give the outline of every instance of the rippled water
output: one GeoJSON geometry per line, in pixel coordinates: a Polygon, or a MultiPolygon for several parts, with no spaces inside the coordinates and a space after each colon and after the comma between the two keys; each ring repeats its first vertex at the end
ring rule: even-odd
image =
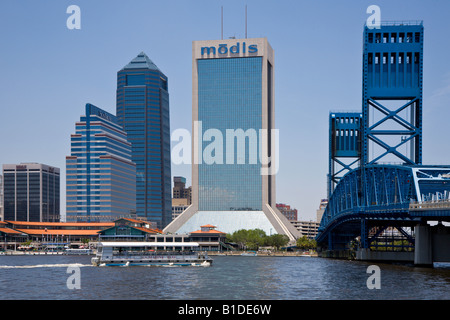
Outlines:
{"type": "Polygon", "coordinates": [[[360,299],[364,300],[381,299],[420,299],[427,300],[450,299],[450,269],[447,264],[433,269],[427,268],[419,268],[408,265],[377,264],[381,271],[381,289],[368,289],[366,283],[368,278],[367,267],[374,263],[307,257],[266,257],[214,256],[213,267],[94,267],[90,265],[90,256],[0,256],[0,299],[28,299],[39,300],[74,299],[85,300],[108,299],[188,300],[193,299],[216,300],[313,300],[360,299]],[[71,266],[79,267],[80,274],[80,289],[69,289],[66,282],[72,274],[67,268],[71,266]]]}

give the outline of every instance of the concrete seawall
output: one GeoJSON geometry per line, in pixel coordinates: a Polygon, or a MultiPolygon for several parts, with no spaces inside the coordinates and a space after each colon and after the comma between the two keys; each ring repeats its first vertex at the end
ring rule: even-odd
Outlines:
{"type": "MultiPolygon", "coordinates": [[[[277,257],[284,257],[282,256],[289,257],[308,257],[313,256],[311,257],[316,257],[319,255],[316,253],[312,253],[312,254],[300,252],[257,252],[256,256],[262,256],[266,257],[270,256],[277,257]]],[[[253,252],[239,251],[231,251],[229,252],[208,252],[208,255],[213,256],[240,256],[243,254],[250,254],[253,252]]]]}

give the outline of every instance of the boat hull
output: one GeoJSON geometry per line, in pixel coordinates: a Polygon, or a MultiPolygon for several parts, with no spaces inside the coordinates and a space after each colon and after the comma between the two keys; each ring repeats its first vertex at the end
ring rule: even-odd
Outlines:
{"type": "Polygon", "coordinates": [[[213,260],[211,259],[194,260],[178,261],[154,261],[150,260],[146,261],[145,260],[133,261],[132,260],[126,261],[118,261],[108,260],[104,261],[97,258],[93,258],[91,263],[95,266],[115,266],[119,267],[140,266],[154,266],[159,267],[157,266],[170,267],[188,267],[192,266],[207,267],[212,265],[213,260]]]}

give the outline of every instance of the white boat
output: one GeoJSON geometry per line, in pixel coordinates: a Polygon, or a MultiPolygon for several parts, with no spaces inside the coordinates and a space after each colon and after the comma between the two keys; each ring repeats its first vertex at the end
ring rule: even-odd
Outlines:
{"type": "Polygon", "coordinates": [[[125,267],[132,266],[200,266],[205,267],[211,265],[213,260],[206,254],[195,250],[200,244],[193,242],[103,242],[98,243],[96,256],[91,259],[93,266],[121,266],[125,267]]]}
{"type": "Polygon", "coordinates": [[[90,255],[94,253],[93,249],[84,249],[70,248],[65,250],[65,253],[69,255],[90,255]]]}
{"type": "Polygon", "coordinates": [[[250,252],[245,252],[240,255],[242,256],[257,256],[257,253],[256,252],[248,251],[250,252]]]}

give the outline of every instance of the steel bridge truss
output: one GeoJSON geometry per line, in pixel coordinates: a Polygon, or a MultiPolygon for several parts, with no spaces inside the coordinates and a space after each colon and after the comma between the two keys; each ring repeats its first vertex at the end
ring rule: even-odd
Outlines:
{"type": "Polygon", "coordinates": [[[414,245],[414,234],[412,230],[415,225],[427,220],[450,221],[450,166],[386,165],[369,165],[357,168],[346,174],[340,181],[329,200],[321,221],[317,242],[323,246],[327,246],[329,250],[338,249],[348,249],[350,243],[358,237],[361,248],[384,247],[396,251],[399,247],[410,248],[414,245]]]}
{"type": "Polygon", "coordinates": [[[409,216],[409,205],[412,199],[417,199],[413,172],[410,167],[404,166],[382,165],[369,165],[364,167],[360,167],[351,171],[340,180],[329,201],[322,218],[317,239],[318,243],[326,243],[329,250],[338,248],[347,249],[349,243],[359,237],[361,247],[367,248],[373,243],[380,243],[380,238],[385,236],[385,229],[393,228],[398,231],[397,236],[411,243],[413,236],[404,232],[403,227],[414,226],[420,219],[409,216]]]}
{"type": "Polygon", "coordinates": [[[404,227],[400,225],[391,222],[389,225],[384,225],[376,226],[369,230],[369,235],[367,239],[368,243],[362,243],[360,247],[368,247],[373,250],[392,251],[410,251],[414,248],[415,240],[413,228],[404,227]]]}
{"type": "Polygon", "coordinates": [[[420,124],[415,121],[420,116],[419,112],[420,98],[413,98],[395,110],[391,110],[382,104],[380,100],[375,100],[370,98],[367,100],[368,116],[371,112],[371,108],[377,111],[383,115],[382,119],[375,121],[370,126],[368,123],[364,132],[366,141],[371,141],[384,151],[376,155],[371,160],[369,154],[369,149],[366,153],[366,159],[367,163],[376,163],[381,160],[385,159],[389,155],[393,155],[395,160],[399,160],[404,163],[412,165],[421,163],[421,157],[420,148],[422,129],[420,124]],[[411,120],[406,119],[400,114],[407,109],[410,109],[409,115],[411,120]],[[384,137],[396,137],[401,137],[395,140],[389,141],[385,140],[384,137]],[[387,127],[390,125],[390,129],[378,129],[384,125],[387,127]],[[409,151],[400,150],[404,148],[409,151]]]}

